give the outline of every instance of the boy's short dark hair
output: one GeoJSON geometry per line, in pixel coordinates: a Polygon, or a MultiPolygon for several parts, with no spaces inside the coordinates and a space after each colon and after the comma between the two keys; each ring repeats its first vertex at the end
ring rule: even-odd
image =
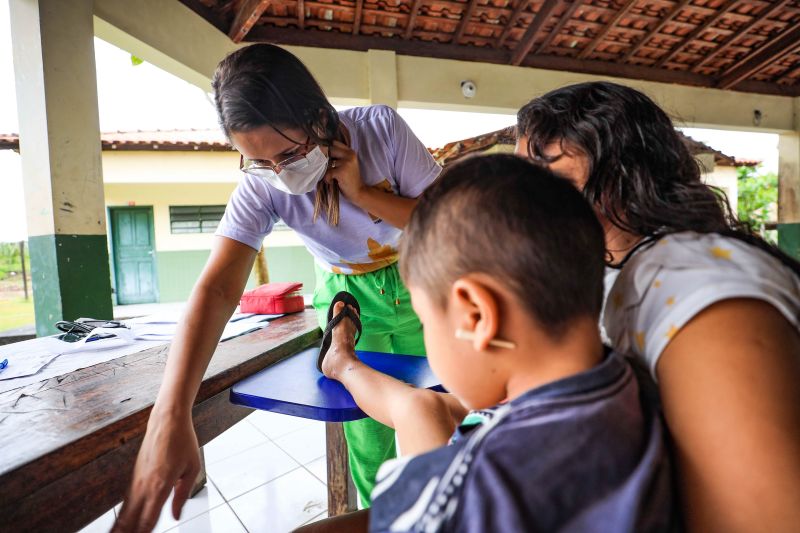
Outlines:
{"type": "Polygon", "coordinates": [[[421,197],[405,230],[401,245],[401,272],[408,284],[422,288],[443,308],[451,285],[459,277],[472,273],[483,273],[491,276],[518,296],[520,302],[552,337],[559,337],[574,319],[585,316],[598,317],[602,307],[605,247],[603,230],[589,204],[571,183],[519,157],[511,155],[491,155],[471,158],[446,169],[441,176],[421,197]]]}

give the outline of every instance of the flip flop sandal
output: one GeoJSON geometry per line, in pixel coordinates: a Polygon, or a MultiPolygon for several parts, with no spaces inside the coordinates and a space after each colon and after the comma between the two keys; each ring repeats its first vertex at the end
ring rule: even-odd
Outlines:
{"type": "Polygon", "coordinates": [[[360,339],[362,332],[362,325],[359,317],[360,313],[360,307],[358,302],[352,294],[346,291],[341,291],[334,296],[330,304],[327,316],[328,322],[323,334],[321,346],[317,362],[317,369],[321,372],[321,366],[327,352],[331,345],[333,329],[345,318],[349,318],[355,326],[357,331],[355,338],[355,344],[360,339]],[[333,317],[334,305],[339,302],[344,302],[345,306],[339,314],[333,317]],[[354,313],[349,306],[352,306],[359,314],[354,313]]]}

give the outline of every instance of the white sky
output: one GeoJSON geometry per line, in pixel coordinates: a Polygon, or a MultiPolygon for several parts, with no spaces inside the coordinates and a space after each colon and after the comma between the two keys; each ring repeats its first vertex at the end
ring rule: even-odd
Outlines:
{"type": "MultiPolygon", "coordinates": [[[[206,128],[217,128],[214,107],[202,90],[147,63],[136,66],[131,65],[130,54],[95,38],[95,47],[101,131],[206,128]]],[[[496,130],[514,124],[515,116],[411,109],[400,108],[400,112],[423,143],[430,147],[439,147],[449,142],[496,130]]],[[[0,180],[3,192],[0,196],[0,242],[15,241],[26,238],[24,202],[19,156],[12,151],[0,150],[0,180]]],[[[777,170],[777,135],[694,129],[684,129],[687,134],[727,154],[740,158],[762,160],[766,170],[777,170]]],[[[17,133],[18,129],[8,6],[8,2],[0,0],[0,114],[0,133],[17,133]]]]}

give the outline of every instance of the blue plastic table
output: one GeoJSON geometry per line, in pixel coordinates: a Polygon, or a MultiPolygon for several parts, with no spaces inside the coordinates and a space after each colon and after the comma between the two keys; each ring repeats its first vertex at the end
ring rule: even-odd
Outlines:
{"type": "MultiPolygon", "coordinates": [[[[340,422],[366,418],[365,414],[355,403],[349,392],[337,381],[326,378],[316,368],[319,347],[312,347],[281,361],[239,382],[231,388],[230,399],[232,403],[258,409],[326,422],[327,459],[328,463],[328,497],[329,517],[355,510],[355,493],[349,473],[346,444],[340,422]]],[[[371,367],[417,387],[442,390],[425,357],[373,352],[355,351],[359,358],[371,367]]]]}

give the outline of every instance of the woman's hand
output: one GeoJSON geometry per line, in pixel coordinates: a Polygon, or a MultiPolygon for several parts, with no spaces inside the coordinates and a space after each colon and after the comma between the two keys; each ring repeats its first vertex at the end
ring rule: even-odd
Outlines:
{"type": "Polygon", "coordinates": [[[355,152],[342,142],[334,141],[329,150],[329,166],[324,179],[329,183],[336,182],[344,195],[354,204],[359,205],[360,199],[363,194],[369,187],[365,185],[361,178],[358,160],[355,152]]]}
{"type": "Polygon", "coordinates": [[[377,217],[398,228],[403,228],[407,223],[411,212],[417,203],[417,199],[404,198],[365,184],[362,180],[356,153],[343,143],[335,141],[330,148],[330,163],[324,179],[329,183],[336,181],[340,189],[348,200],[370,214],[377,217]]]}
{"type": "Polygon", "coordinates": [[[200,468],[198,441],[192,423],[191,412],[203,375],[218,344],[220,337],[242,294],[256,256],[256,249],[227,237],[216,237],[210,257],[193,290],[185,313],[171,344],[160,390],[151,413],[124,503],[113,530],[117,532],[150,531],[156,524],[164,503],[174,487],[173,516],[177,518],[194,484],[200,468]]]}
{"type": "Polygon", "coordinates": [[[198,443],[190,415],[177,416],[169,412],[159,413],[154,406],[145,436],[138,454],[131,483],[120,513],[113,527],[112,532],[149,532],[155,527],[164,504],[173,488],[175,491],[172,503],[173,517],[177,520],[194,484],[200,469],[200,461],[198,443]]]}

